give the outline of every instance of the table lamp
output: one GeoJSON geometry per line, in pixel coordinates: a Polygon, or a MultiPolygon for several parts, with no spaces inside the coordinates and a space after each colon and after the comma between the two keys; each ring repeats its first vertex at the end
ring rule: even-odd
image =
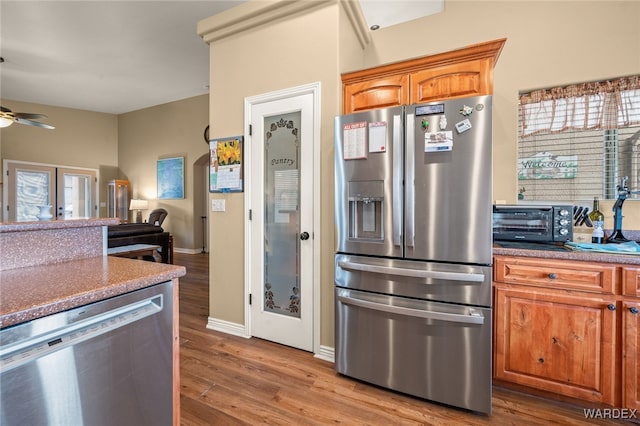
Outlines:
{"type": "Polygon", "coordinates": [[[148,208],[148,202],[147,200],[137,199],[132,199],[130,203],[130,210],[134,211],[136,219],[135,218],[135,223],[143,223],[142,220],[142,215],[141,211],[143,210],[147,210],[148,208]]]}

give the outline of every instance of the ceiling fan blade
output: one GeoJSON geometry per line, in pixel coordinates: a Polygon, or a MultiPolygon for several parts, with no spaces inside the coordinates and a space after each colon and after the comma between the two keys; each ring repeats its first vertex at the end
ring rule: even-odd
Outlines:
{"type": "Polygon", "coordinates": [[[42,128],[49,129],[56,129],[53,126],[46,124],[30,120],[21,118],[16,118],[15,121],[16,123],[29,125],[42,128]]]}
{"type": "Polygon", "coordinates": [[[47,116],[43,114],[31,113],[13,113],[16,118],[27,119],[31,120],[32,119],[40,119],[47,118],[47,116]]]}

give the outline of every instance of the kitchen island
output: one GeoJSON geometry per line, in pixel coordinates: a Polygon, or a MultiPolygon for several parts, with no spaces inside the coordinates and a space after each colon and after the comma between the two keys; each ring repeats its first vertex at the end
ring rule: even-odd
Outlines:
{"type": "Polygon", "coordinates": [[[16,223],[0,223],[0,364],[3,384],[0,401],[8,422],[25,420],[42,421],[87,421],[102,417],[106,411],[115,410],[111,417],[124,421],[135,418],[138,424],[143,417],[142,424],[158,424],[158,411],[139,407],[152,407],[161,401],[163,406],[168,406],[160,424],[179,424],[178,279],[186,273],[185,267],[106,256],[106,227],[118,222],[113,219],[89,219],[82,220],[16,223]],[[16,402],[16,395],[31,395],[21,404],[16,402]],[[47,388],[47,381],[58,382],[54,387],[47,388]],[[42,370],[42,361],[48,362],[49,368],[42,370]],[[34,375],[40,378],[34,382],[27,379],[34,375]],[[54,378],[55,371],[60,371],[63,376],[54,378]],[[112,386],[105,386],[104,380],[111,380],[112,386]],[[19,337],[27,342],[17,344],[19,337]],[[50,338],[55,332],[61,337],[50,338]],[[66,391],[75,387],[75,393],[66,391]]]}
{"type": "Polygon", "coordinates": [[[534,248],[530,245],[518,246],[496,242],[493,249],[494,257],[494,383],[517,386],[561,399],[571,398],[588,407],[604,405],[622,410],[636,410],[640,408],[640,338],[640,255],[575,251],[552,246],[534,248]]]}

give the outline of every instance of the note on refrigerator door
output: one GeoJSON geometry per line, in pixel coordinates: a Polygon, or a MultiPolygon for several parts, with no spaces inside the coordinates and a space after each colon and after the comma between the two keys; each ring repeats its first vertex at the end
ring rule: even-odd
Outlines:
{"type": "Polygon", "coordinates": [[[382,152],[386,152],[387,142],[387,122],[370,122],[369,125],[369,153],[382,152]]]}
{"type": "Polygon", "coordinates": [[[425,133],[424,146],[424,152],[430,152],[451,151],[453,144],[453,135],[452,131],[437,131],[439,132],[425,133]]]}
{"type": "Polygon", "coordinates": [[[344,124],[343,129],[343,157],[345,160],[360,159],[366,158],[366,133],[367,125],[366,120],[362,122],[344,124]]]}

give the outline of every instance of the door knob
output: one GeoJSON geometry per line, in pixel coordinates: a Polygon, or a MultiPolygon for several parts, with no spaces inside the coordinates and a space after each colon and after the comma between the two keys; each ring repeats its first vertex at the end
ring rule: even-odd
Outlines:
{"type": "Polygon", "coordinates": [[[309,237],[309,233],[307,232],[302,232],[300,235],[300,239],[303,240],[307,240],[309,237]]]}

